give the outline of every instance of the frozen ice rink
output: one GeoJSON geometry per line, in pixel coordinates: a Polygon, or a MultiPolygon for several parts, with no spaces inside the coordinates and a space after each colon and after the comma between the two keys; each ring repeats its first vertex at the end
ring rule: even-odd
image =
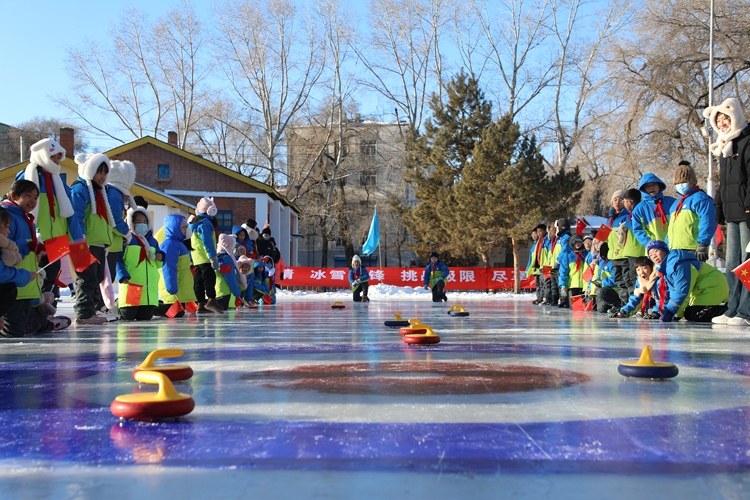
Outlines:
{"type": "MultiPolygon", "coordinates": [[[[655,498],[750,498],[750,330],[738,328],[608,319],[602,315],[532,306],[531,298],[451,294],[448,304],[433,304],[425,294],[379,296],[375,288],[370,303],[353,304],[347,295],[282,295],[277,305],[217,315],[74,328],[59,334],[0,341],[0,498],[339,498],[655,498]],[[115,396],[154,388],[137,385],[130,372],[155,348],[182,347],[186,355],[170,362],[188,363],[196,373],[188,383],[176,383],[177,390],[192,394],[197,408],[185,418],[157,423],[120,422],[108,409],[115,396]],[[677,363],[681,374],[668,381],[625,379],[616,372],[619,361],[636,358],[645,345],[652,345],[655,359],[677,363]],[[382,325],[397,312],[430,325],[443,340],[436,346],[407,346],[396,330],[382,325]],[[471,315],[462,319],[446,315],[450,305],[463,304],[471,315]],[[344,310],[330,309],[334,300],[346,301],[344,310]]],[[[69,302],[61,308],[72,316],[69,302]]]]}

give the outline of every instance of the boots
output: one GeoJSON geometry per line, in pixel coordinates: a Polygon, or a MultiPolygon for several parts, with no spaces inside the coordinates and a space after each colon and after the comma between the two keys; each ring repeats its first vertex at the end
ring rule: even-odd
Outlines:
{"type": "Polygon", "coordinates": [[[206,304],[205,305],[205,309],[212,312],[216,313],[223,314],[224,311],[217,301],[216,298],[209,298],[206,304]]]}
{"type": "Polygon", "coordinates": [[[206,307],[206,303],[204,302],[197,302],[198,308],[195,314],[203,314],[212,313],[213,311],[208,310],[206,307]]]}

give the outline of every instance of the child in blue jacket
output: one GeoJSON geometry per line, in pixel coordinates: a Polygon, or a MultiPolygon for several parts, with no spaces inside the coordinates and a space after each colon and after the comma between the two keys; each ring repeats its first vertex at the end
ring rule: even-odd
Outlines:
{"type": "Polygon", "coordinates": [[[216,289],[217,303],[225,310],[229,309],[231,297],[241,298],[244,297],[240,288],[246,289],[246,277],[239,272],[238,265],[234,255],[234,251],[236,243],[234,235],[222,234],[219,237],[217,247],[217,256],[219,263],[219,271],[217,272],[216,289]]]}
{"type": "Polygon", "coordinates": [[[223,309],[216,300],[216,273],[219,269],[219,264],[216,247],[217,239],[212,219],[218,212],[217,208],[211,199],[205,197],[198,201],[195,215],[189,219],[189,226],[191,230],[191,253],[194,266],[194,290],[198,303],[198,313],[223,313],[223,309]]]}
{"type": "MultiPolygon", "coordinates": [[[[170,307],[177,301],[183,304],[196,301],[193,276],[191,269],[190,254],[184,242],[187,233],[188,223],[184,216],[177,214],[170,214],[165,217],[163,225],[164,229],[164,242],[159,246],[164,255],[164,259],[159,282],[159,293],[161,301],[154,314],[160,316],[165,316],[170,307]]],[[[179,311],[175,317],[184,317],[184,311],[179,311]]]]}
{"type": "Polygon", "coordinates": [[[352,260],[352,264],[348,273],[348,278],[353,294],[353,302],[369,302],[368,293],[369,281],[369,274],[367,270],[363,265],[359,256],[355,255],[352,260]]]}
{"type": "Polygon", "coordinates": [[[663,195],[666,185],[662,180],[652,173],[647,173],[640,179],[639,188],[641,195],[641,202],[636,205],[632,212],[632,231],[638,241],[644,248],[653,240],[665,240],[667,236],[669,214],[672,206],[675,201],[673,197],[663,195]]]}
{"type": "Polygon", "coordinates": [[[660,315],[658,311],[659,296],[654,273],[654,266],[652,261],[647,257],[639,257],[636,261],[638,280],[636,288],[634,292],[630,297],[628,303],[623,306],[618,312],[613,312],[609,317],[618,318],[626,318],[634,314],[638,315],[647,320],[659,319],[660,315]]]}
{"type": "Polygon", "coordinates": [[[426,266],[423,277],[425,290],[432,288],[432,302],[438,302],[443,301],[447,302],[447,297],[444,291],[450,273],[448,267],[440,260],[437,252],[430,253],[430,263],[426,266]]]}
{"type": "Polygon", "coordinates": [[[713,199],[700,189],[697,183],[697,177],[694,171],[687,162],[682,162],[674,174],[674,181],[677,192],[682,196],[672,205],[669,216],[668,233],[666,242],[670,250],[684,250],[693,252],[699,261],[704,262],[708,260],[708,248],[715,234],[717,226],[715,216],[716,212],[713,199]]]}

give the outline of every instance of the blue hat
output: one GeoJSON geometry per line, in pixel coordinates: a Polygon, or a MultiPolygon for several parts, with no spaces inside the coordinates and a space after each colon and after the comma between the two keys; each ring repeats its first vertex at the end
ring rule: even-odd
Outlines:
{"type": "Polygon", "coordinates": [[[648,254],[652,249],[656,249],[661,250],[667,253],[669,252],[669,249],[667,245],[664,241],[658,240],[653,240],[648,243],[648,244],[646,248],[648,254]]]}

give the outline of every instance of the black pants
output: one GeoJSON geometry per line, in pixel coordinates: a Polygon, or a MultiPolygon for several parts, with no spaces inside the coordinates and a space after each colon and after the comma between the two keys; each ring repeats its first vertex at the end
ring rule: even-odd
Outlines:
{"type": "Polygon", "coordinates": [[[217,297],[217,300],[218,304],[223,308],[221,309],[227,310],[229,309],[230,299],[231,299],[231,295],[225,295],[227,296],[217,297]]]}
{"type": "Polygon", "coordinates": [[[206,263],[195,266],[194,281],[194,292],[198,302],[205,302],[206,298],[215,300],[216,296],[215,286],[216,282],[216,274],[210,263],[206,263]]]}
{"type": "Polygon", "coordinates": [[[111,252],[107,254],[107,263],[112,281],[114,282],[116,278],[116,265],[119,258],[122,254],[122,252],[111,252]]]}
{"type": "Polygon", "coordinates": [[[552,275],[551,277],[544,280],[544,289],[545,287],[544,298],[545,302],[551,305],[557,305],[559,301],[560,295],[559,296],[558,275],[552,275]]]}
{"type": "MultiPolygon", "coordinates": [[[[154,316],[166,316],[167,311],[172,307],[173,303],[167,304],[160,301],[159,305],[154,308],[154,316]]],[[[177,318],[182,318],[185,314],[184,310],[178,313],[173,317],[177,318]]]]}
{"type": "Polygon", "coordinates": [[[362,300],[361,295],[367,298],[368,294],[368,290],[369,286],[367,282],[362,282],[353,292],[353,302],[361,302],[362,300]]]}
{"type": "Polygon", "coordinates": [[[140,306],[118,307],[118,313],[121,319],[127,321],[139,321],[152,320],[156,306],[145,306],[140,306]]]}
{"type": "Polygon", "coordinates": [[[636,276],[634,266],[631,267],[630,258],[613,260],[611,260],[614,272],[614,277],[618,290],[620,300],[623,304],[627,303],[630,296],[633,293],[636,280],[636,276]]]}
{"type": "Polygon", "coordinates": [[[596,291],[596,307],[598,312],[603,313],[607,313],[614,307],[621,307],[623,304],[617,291],[610,287],[598,287],[596,291]]]}
{"type": "Polygon", "coordinates": [[[86,319],[95,315],[96,311],[95,306],[103,302],[99,285],[104,279],[104,265],[106,264],[105,251],[105,247],[91,246],[89,247],[91,254],[98,260],[81,272],[76,272],[76,290],[74,311],[77,319],[86,319]]]}
{"type": "Polygon", "coordinates": [[[16,299],[18,290],[17,286],[13,283],[4,283],[0,285],[0,316],[5,316],[13,305],[16,299]]]}
{"type": "Polygon", "coordinates": [[[544,298],[544,278],[542,273],[535,275],[536,295],[537,301],[541,302],[544,298]]]}
{"type": "Polygon", "coordinates": [[[445,299],[447,302],[447,297],[444,292],[445,281],[439,280],[432,286],[432,302],[440,302],[445,299]]]}
{"type": "Polygon", "coordinates": [[[726,305],[717,305],[715,306],[688,306],[684,311],[683,317],[688,321],[710,323],[713,317],[720,316],[726,312],[728,308],[726,305]]]}
{"type": "Polygon", "coordinates": [[[5,320],[5,326],[0,335],[6,337],[23,337],[24,335],[47,331],[50,325],[46,317],[39,315],[36,311],[36,309],[31,307],[31,299],[22,299],[10,302],[10,307],[4,316],[5,320]]]}
{"type": "Polygon", "coordinates": [[[39,265],[39,269],[49,264],[49,266],[45,269],[46,275],[41,287],[42,292],[54,292],[55,297],[59,297],[59,292],[57,288],[56,281],[61,268],[61,261],[59,260],[51,264],[50,265],[46,253],[40,260],[39,265]]]}

